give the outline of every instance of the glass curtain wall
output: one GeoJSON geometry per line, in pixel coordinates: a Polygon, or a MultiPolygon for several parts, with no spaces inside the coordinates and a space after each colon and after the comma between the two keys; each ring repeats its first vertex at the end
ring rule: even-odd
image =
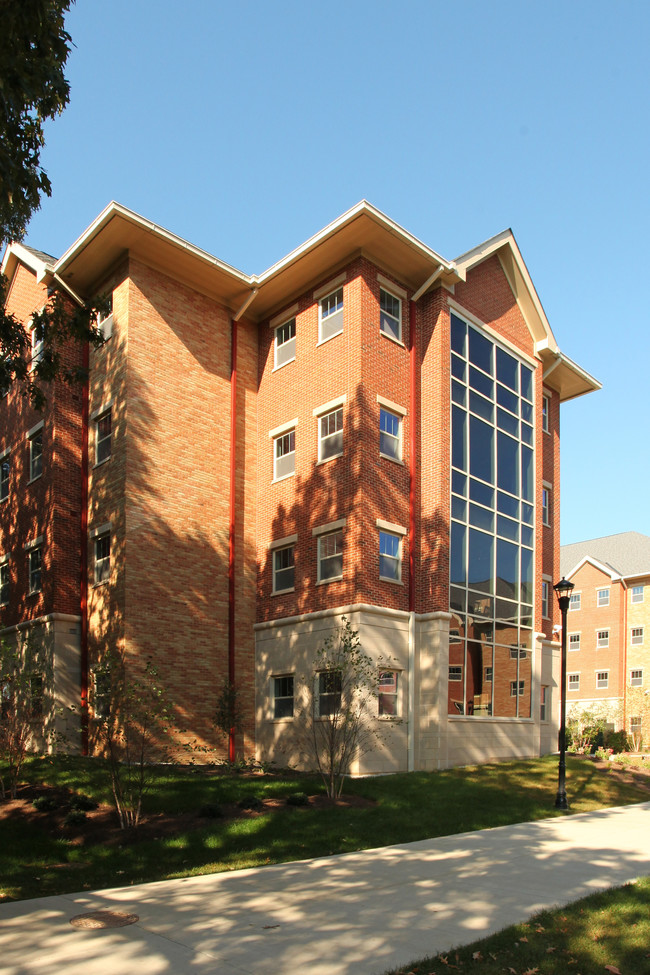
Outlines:
{"type": "Polygon", "coordinates": [[[450,647],[448,693],[449,715],[531,718],[534,533],[533,375],[531,368],[474,326],[451,313],[451,347],[452,471],[450,582],[450,647]]]}

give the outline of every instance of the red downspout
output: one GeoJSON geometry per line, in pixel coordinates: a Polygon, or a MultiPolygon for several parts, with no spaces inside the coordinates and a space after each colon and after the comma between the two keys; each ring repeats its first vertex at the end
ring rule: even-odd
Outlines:
{"type": "MultiPolygon", "coordinates": [[[[81,670],[80,691],[81,723],[81,743],[83,755],[88,755],[89,748],[88,695],[88,609],[87,602],[88,522],[88,509],[89,437],[88,429],[89,423],[89,378],[85,379],[82,392],[81,463],[81,511],[80,534],[80,613],[81,617],[80,636],[80,666],[81,670]]],[[[83,367],[88,375],[89,365],[89,346],[86,342],[83,354],[83,367]]]]}
{"type": "MultiPolygon", "coordinates": [[[[231,319],[231,415],[230,438],[230,478],[229,519],[229,569],[228,648],[228,676],[230,687],[234,686],[235,674],[235,550],[236,474],[236,423],[237,419],[236,404],[237,362],[237,323],[236,319],[231,319]]],[[[229,734],[229,762],[235,762],[235,730],[233,726],[229,734]]]]}
{"type": "Polygon", "coordinates": [[[410,418],[409,501],[409,612],[415,612],[415,500],[417,467],[416,462],[417,434],[417,394],[416,385],[417,371],[416,348],[416,304],[412,300],[409,305],[410,379],[410,418]]]}

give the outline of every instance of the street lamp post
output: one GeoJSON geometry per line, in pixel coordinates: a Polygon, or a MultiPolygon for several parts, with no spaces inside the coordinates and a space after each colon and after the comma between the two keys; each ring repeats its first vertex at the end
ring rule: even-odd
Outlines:
{"type": "Polygon", "coordinates": [[[566,691],[567,669],[567,614],[570,603],[570,599],[574,584],[563,578],[553,587],[557,596],[562,618],[561,643],[561,717],[559,733],[559,754],[558,787],[555,803],[556,808],[565,810],[569,809],[566,792],[566,691]]]}

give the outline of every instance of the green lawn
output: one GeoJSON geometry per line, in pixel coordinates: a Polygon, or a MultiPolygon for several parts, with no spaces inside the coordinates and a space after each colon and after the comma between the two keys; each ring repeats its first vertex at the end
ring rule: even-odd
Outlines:
{"type": "MultiPolygon", "coordinates": [[[[16,899],[250,867],[357,850],[561,815],[553,806],[557,783],[557,757],[464,768],[432,773],[414,773],[349,781],[344,791],[371,800],[374,804],[366,807],[284,808],[240,819],[201,819],[199,828],[181,829],[176,834],[157,840],[130,835],[114,845],[76,845],[62,833],[52,838],[37,825],[19,819],[3,820],[0,853],[0,899],[16,899]]],[[[320,779],[295,774],[259,776],[214,776],[199,768],[166,768],[158,772],[145,806],[148,813],[193,813],[208,803],[226,805],[247,797],[284,798],[300,790],[311,795],[324,792],[320,779]]],[[[572,813],[649,800],[649,794],[636,784],[626,784],[610,773],[598,771],[590,761],[568,757],[567,788],[572,813]]],[[[110,783],[105,768],[98,760],[63,758],[32,758],[25,766],[23,780],[66,788],[110,802],[110,783]]]]}
{"type": "Polygon", "coordinates": [[[650,971],[650,878],[643,878],[636,883],[585,898],[558,910],[541,912],[527,923],[512,926],[497,934],[443,955],[427,958],[395,970],[387,975],[446,975],[453,971],[475,975],[556,975],[617,975],[648,975],[650,971]]]}

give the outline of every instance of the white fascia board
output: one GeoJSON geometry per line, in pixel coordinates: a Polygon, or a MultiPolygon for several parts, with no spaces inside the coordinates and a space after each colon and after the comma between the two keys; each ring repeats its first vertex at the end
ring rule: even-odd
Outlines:
{"type": "Polygon", "coordinates": [[[254,283],[261,284],[288,266],[300,259],[303,255],[334,234],[348,223],[352,222],[359,215],[364,213],[371,217],[384,227],[387,231],[401,238],[406,242],[423,253],[432,261],[442,265],[446,270],[457,271],[455,262],[450,262],[440,256],[426,245],[364,199],[343,214],[258,276],[253,276],[254,283]]]}
{"type": "Polygon", "coordinates": [[[18,242],[14,242],[7,247],[4,255],[0,269],[4,276],[9,263],[12,257],[33,270],[39,280],[52,270],[55,262],[53,258],[53,263],[48,263],[40,259],[28,248],[18,242]]]}
{"type": "Polygon", "coordinates": [[[610,577],[612,581],[621,581],[623,577],[610,567],[591,556],[587,555],[581,559],[571,571],[566,576],[567,580],[586,564],[589,564],[601,571],[606,575],[610,577]]]}

